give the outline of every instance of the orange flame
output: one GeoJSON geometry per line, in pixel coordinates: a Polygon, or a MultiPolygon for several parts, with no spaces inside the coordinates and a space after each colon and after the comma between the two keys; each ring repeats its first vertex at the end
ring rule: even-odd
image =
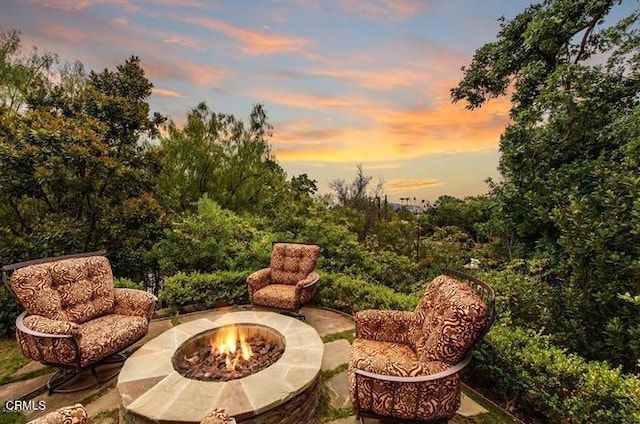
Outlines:
{"type": "Polygon", "coordinates": [[[246,341],[247,336],[246,331],[242,331],[235,326],[231,326],[219,331],[213,336],[210,339],[211,354],[214,355],[217,353],[225,356],[225,364],[228,371],[233,371],[236,367],[241,356],[246,361],[253,355],[251,347],[246,341]]]}

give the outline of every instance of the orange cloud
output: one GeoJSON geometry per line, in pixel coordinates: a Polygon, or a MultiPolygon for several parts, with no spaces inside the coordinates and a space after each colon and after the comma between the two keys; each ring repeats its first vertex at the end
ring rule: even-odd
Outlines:
{"type": "Polygon", "coordinates": [[[250,31],[215,19],[195,16],[183,17],[182,21],[198,25],[221,33],[227,37],[237,41],[240,45],[240,52],[253,56],[283,53],[304,53],[309,54],[305,50],[310,46],[311,42],[309,39],[298,37],[290,37],[270,34],[263,32],[250,31]]]}
{"type": "Polygon", "coordinates": [[[151,79],[185,80],[201,86],[217,86],[221,80],[229,74],[229,71],[225,69],[183,61],[171,62],[153,62],[149,61],[142,64],[145,71],[151,79]]]}
{"type": "Polygon", "coordinates": [[[391,193],[391,194],[401,192],[410,192],[416,190],[437,186],[440,186],[444,184],[442,181],[435,179],[395,179],[391,180],[386,180],[384,185],[385,191],[391,193]]]}
{"type": "Polygon", "coordinates": [[[152,92],[152,94],[160,96],[176,98],[184,98],[185,96],[177,92],[171,90],[163,89],[157,87],[153,87],[152,92]]]}
{"type": "Polygon", "coordinates": [[[329,126],[324,122],[315,122],[310,118],[274,125],[274,152],[280,161],[304,161],[305,157],[313,157],[316,161],[339,162],[384,162],[410,159],[431,154],[445,154],[492,151],[498,148],[499,138],[508,121],[509,99],[495,99],[480,109],[473,111],[466,110],[462,104],[438,103],[428,107],[422,106],[408,109],[385,107],[378,102],[334,97],[294,95],[272,93],[268,96],[270,102],[303,109],[324,110],[327,114],[334,110],[338,118],[348,117],[364,123],[358,127],[341,124],[329,126]]]}

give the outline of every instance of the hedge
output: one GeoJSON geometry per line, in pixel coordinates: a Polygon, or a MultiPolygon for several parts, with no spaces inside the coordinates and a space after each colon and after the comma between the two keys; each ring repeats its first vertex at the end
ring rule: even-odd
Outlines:
{"type": "Polygon", "coordinates": [[[399,293],[386,286],[368,282],[362,279],[334,273],[319,272],[320,276],[319,289],[313,303],[323,306],[328,307],[349,313],[353,313],[361,310],[369,309],[414,310],[422,294],[411,294],[411,295],[399,293]]]}
{"type": "Polygon", "coordinates": [[[531,415],[538,414],[550,422],[583,423],[640,423],[640,376],[622,374],[620,368],[613,368],[604,362],[590,361],[552,345],[548,338],[517,327],[507,327],[496,324],[475,350],[471,378],[488,386],[492,392],[506,399],[514,400],[517,407],[531,415]]]}
{"type": "Polygon", "coordinates": [[[248,297],[246,280],[251,271],[220,271],[212,273],[203,273],[193,272],[188,274],[181,272],[165,279],[163,288],[160,292],[158,297],[163,304],[173,307],[180,307],[185,305],[194,304],[201,309],[206,309],[233,304],[244,304],[248,303],[248,297]]]}

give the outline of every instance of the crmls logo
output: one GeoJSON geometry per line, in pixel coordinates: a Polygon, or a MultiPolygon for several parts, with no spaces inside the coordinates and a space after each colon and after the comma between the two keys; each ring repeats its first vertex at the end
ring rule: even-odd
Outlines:
{"type": "Polygon", "coordinates": [[[34,411],[42,411],[46,409],[46,401],[42,400],[38,401],[30,400],[29,401],[23,400],[7,400],[4,405],[4,412],[18,412],[25,411],[23,412],[34,411]]]}

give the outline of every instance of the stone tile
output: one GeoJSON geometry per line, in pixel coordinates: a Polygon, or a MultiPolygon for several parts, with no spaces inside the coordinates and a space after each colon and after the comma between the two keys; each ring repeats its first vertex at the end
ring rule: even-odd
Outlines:
{"type": "Polygon", "coordinates": [[[349,393],[347,379],[347,371],[345,370],[329,379],[326,383],[330,396],[330,402],[333,407],[338,408],[343,408],[351,406],[351,402],[349,397],[349,393]]]}
{"type": "Polygon", "coordinates": [[[191,335],[183,332],[178,329],[178,327],[175,327],[168,330],[148,342],[144,346],[145,348],[168,349],[174,349],[181,345],[186,340],[191,337],[191,335]]]}
{"type": "Polygon", "coordinates": [[[211,329],[215,326],[213,322],[208,319],[203,318],[195,320],[180,325],[174,328],[181,332],[189,334],[190,336],[194,336],[201,333],[211,329]]]}
{"type": "Polygon", "coordinates": [[[36,418],[63,407],[75,404],[89,397],[93,396],[102,390],[110,383],[106,383],[100,386],[93,386],[90,388],[75,392],[69,393],[54,393],[49,396],[46,392],[41,394],[32,399],[35,402],[44,401],[46,404],[46,409],[43,411],[33,411],[25,414],[28,421],[32,420],[36,418]]]}
{"type": "Polygon", "coordinates": [[[16,376],[24,374],[31,372],[39,371],[40,370],[47,367],[47,366],[39,362],[35,361],[31,361],[18,370],[12,376],[16,376]]]}
{"type": "Polygon", "coordinates": [[[8,384],[0,386],[0,405],[4,405],[7,400],[17,400],[42,387],[45,386],[51,374],[40,376],[33,379],[8,384]]]}
{"type": "Polygon", "coordinates": [[[127,359],[118,377],[118,383],[121,383],[154,377],[163,377],[174,371],[171,360],[173,353],[173,349],[156,349],[144,346],[127,359]]]}
{"type": "Polygon", "coordinates": [[[224,314],[213,320],[214,326],[219,326],[228,324],[245,323],[254,323],[259,322],[258,316],[255,312],[251,311],[240,311],[236,312],[224,314]]]}
{"type": "Polygon", "coordinates": [[[489,412],[485,408],[480,405],[463,393],[461,395],[461,403],[460,407],[456,413],[465,417],[470,417],[489,412]]]}
{"type": "Polygon", "coordinates": [[[90,419],[102,411],[108,410],[119,409],[120,405],[120,397],[117,389],[113,388],[103,395],[97,399],[85,405],[84,405],[87,410],[90,419]]]}
{"type": "Polygon", "coordinates": [[[332,370],[340,365],[348,363],[351,349],[351,345],[346,339],[340,339],[324,344],[324,357],[322,361],[322,370],[332,370]]]}
{"type": "Polygon", "coordinates": [[[164,319],[160,320],[152,320],[149,325],[147,334],[142,340],[143,344],[154,338],[173,327],[171,323],[170,319],[164,319]]]}
{"type": "Polygon", "coordinates": [[[322,345],[313,345],[311,346],[287,347],[282,357],[277,361],[284,364],[291,365],[297,365],[313,367],[320,369],[323,360],[324,350],[322,345]]]}
{"type": "Polygon", "coordinates": [[[205,413],[210,412],[212,405],[222,407],[227,410],[229,416],[239,417],[244,416],[253,416],[254,407],[245,392],[244,386],[240,380],[235,380],[226,383],[221,391],[215,403],[216,404],[210,403],[205,413]]]}
{"type": "Polygon", "coordinates": [[[199,422],[211,409],[212,405],[217,405],[225,408],[230,412],[231,407],[240,408],[242,407],[247,408],[248,402],[242,400],[242,390],[236,381],[224,383],[222,382],[216,383],[193,380],[182,378],[168,388],[174,396],[172,401],[168,400],[161,416],[163,422],[183,421],[190,422],[199,422]],[[226,393],[229,400],[234,396],[238,397],[238,402],[234,403],[227,401],[221,401],[221,395],[226,393]]]}
{"type": "Polygon", "coordinates": [[[166,375],[156,377],[123,382],[118,382],[117,387],[123,406],[127,407],[132,402],[137,399],[161,381],[166,375]]]}
{"type": "Polygon", "coordinates": [[[305,322],[315,328],[321,337],[326,335],[355,329],[353,318],[336,312],[320,308],[305,307],[300,310],[306,317],[305,322]]]}
{"type": "Polygon", "coordinates": [[[284,336],[287,332],[290,325],[295,324],[295,319],[290,317],[275,313],[271,313],[266,316],[261,317],[259,323],[263,325],[277,329],[284,336]]]}

